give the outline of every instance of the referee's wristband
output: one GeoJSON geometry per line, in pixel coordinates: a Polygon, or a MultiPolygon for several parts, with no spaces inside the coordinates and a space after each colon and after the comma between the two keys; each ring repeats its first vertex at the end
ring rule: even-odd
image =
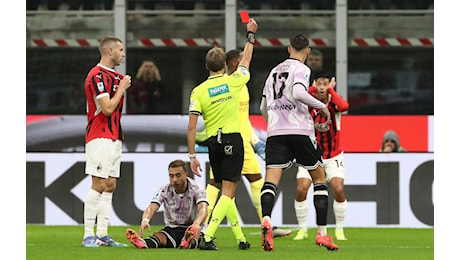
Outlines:
{"type": "Polygon", "coordinates": [[[250,31],[248,31],[247,34],[247,41],[253,44],[255,43],[255,33],[250,31]]]}
{"type": "Polygon", "coordinates": [[[189,158],[196,158],[196,154],[195,153],[191,154],[189,152],[189,158]]]}
{"type": "Polygon", "coordinates": [[[146,218],[144,218],[141,222],[141,223],[145,222],[149,223],[150,221],[150,219],[146,218]]]}

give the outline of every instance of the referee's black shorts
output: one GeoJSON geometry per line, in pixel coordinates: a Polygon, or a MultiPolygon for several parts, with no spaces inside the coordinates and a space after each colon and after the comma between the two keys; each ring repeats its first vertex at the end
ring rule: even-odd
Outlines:
{"type": "Polygon", "coordinates": [[[296,163],[304,166],[308,170],[314,170],[319,166],[323,165],[322,156],[322,152],[318,144],[315,136],[297,135],[280,135],[276,136],[271,136],[267,138],[265,154],[266,152],[266,168],[281,168],[285,169],[290,167],[295,159],[296,163]]]}
{"type": "Polygon", "coordinates": [[[210,137],[207,141],[209,152],[209,158],[213,173],[215,182],[220,183],[224,180],[236,182],[240,180],[244,159],[244,149],[242,137],[240,133],[232,133],[230,134],[222,134],[221,143],[219,143],[216,136],[210,137]]]}

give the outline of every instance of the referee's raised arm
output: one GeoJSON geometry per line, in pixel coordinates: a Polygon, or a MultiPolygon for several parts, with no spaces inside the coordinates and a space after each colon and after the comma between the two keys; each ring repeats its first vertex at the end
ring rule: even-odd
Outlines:
{"type": "Polygon", "coordinates": [[[250,19],[246,26],[247,26],[247,41],[244,48],[243,55],[243,56],[239,64],[239,66],[243,66],[249,69],[250,63],[252,58],[253,50],[253,46],[255,42],[255,34],[258,28],[258,25],[256,21],[252,18],[250,18],[250,19]]]}

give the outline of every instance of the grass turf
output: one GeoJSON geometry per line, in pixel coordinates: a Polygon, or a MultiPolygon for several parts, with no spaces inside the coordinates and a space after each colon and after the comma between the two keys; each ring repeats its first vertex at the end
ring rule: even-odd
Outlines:
{"type": "MultiPolygon", "coordinates": [[[[322,259],[377,259],[412,259],[417,260],[434,259],[434,228],[344,228],[348,240],[344,241],[333,240],[341,248],[337,251],[332,252],[323,247],[319,247],[315,244],[316,228],[310,228],[308,239],[294,242],[295,230],[287,237],[274,239],[275,248],[273,252],[265,252],[261,246],[260,227],[244,227],[243,231],[251,245],[249,251],[238,250],[238,245],[229,226],[221,226],[216,233],[216,244],[221,251],[212,251],[169,249],[147,249],[139,250],[129,243],[125,236],[125,230],[129,227],[139,231],[139,226],[109,226],[109,233],[116,241],[128,244],[126,248],[112,248],[108,247],[94,248],[84,248],[81,244],[83,236],[83,226],[60,226],[26,225],[26,259],[63,259],[67,260],[74,259],[95,259],[99,260],[108,259],[187,259],[213,260],[220,259],[287,259],[291,260],[300,259],[314,259],[318,257],[322,259]]],[[[152,226],[152,231],[159,230],[160,226],[152,226]]],[[[335,230],[331,226],[329,232],[332,236],[335,230]]]]}

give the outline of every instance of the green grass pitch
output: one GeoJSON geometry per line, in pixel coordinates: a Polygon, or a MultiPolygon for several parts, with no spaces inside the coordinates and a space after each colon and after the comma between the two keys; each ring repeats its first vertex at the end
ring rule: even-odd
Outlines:
{"type": "MultiPolygon", "coordinates": [[[[109,226],[109,234],[117,241],[128,244],[127,248],[112,248],[108,247],[94,248],[84,248],[81,244],[83,236],[83,226],[62,226],[26,225],[26,259],[62,259],[66,260],[75,259],[84,260],[95,259],[99,260],[108,259],[198,259],[202,260],[209,259],[215,260],[222,259],[228,260],[233,259],[243,260],[248,259],[254,260],[259,259],[287,259],[291,260],[300,259],[384,259],[412,259],[417,260],[434,259],[434,228],[344,228],[348,240],[344,241],[333,240],[341,248],[337,251],[332,252],[315,244],[316,228],[310,228],[308,240],[294,241],[295,229],[290,236],[274,239],[275,247],[273,252],[265,252],[261,246],[260,227],[244,227],[243,231],[252,247],[246,251],[239,250],[231,230],[229,226],[220,226],[216,233],[216,244],[221,251],[210,251],[174,249],[145,249],[141,250],[134,247],[125,237],[125,230],[129,227],[139,231],[139,226],[109,226]]],[[[328,232],[333,235],[334,227],[329,227],[328,232]]],[[[152,226],[152,231],[159,229],[159,226],[152,226]]]]}

